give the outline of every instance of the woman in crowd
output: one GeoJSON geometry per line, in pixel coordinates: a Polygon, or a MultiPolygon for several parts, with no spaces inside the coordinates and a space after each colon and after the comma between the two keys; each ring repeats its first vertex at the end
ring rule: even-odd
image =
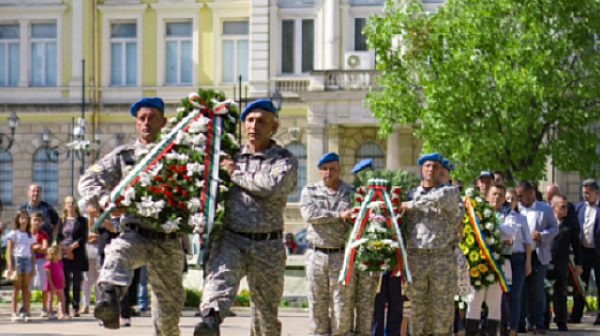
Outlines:
{"type": "Polygon", "coordinates": [[[80,317],[79,308],[83,272],[87,272],[89,268],[86,252],[86,245],[88,237],[88,220],[80,214],[77,204],[73,196],[67,196],[64,201],[63,211],[63,215],[59,224],[57,235],[57,244],[63,249],[64,285],[64,292],[66,300],[67,312],[69,308],[71,286],[72,284],[73,294],[72,304],[74,317],[80,317]]]}
{"type": "Polygon", "coordinates": [[[29,217],[27,211],[18,211],[15,217],[13,230],[7,235],[8,241],[7,249],[8,269],[9,272],[8,277],[13,279],[13,290],[11,303],[12,313],[12,321],[16,322],[22,319],[27,323],[30,319],[30,302],[31,294],[29,286],[30,286],[31,277],[35,275],[35,254],[33,246],[36,241],[31,233],[29,217]],[[23,308],[20,318],[17,312],[19,292],[21,296],[23,304],[23,308]]]}
{"type": "MultiPolygon", "coordinates": [[[[89,231],[86,247],[89,271],[84,273],[83,288],[83,304],[79,314],[89,313],[89,309],[91,298],[91,287],[97,288],[96,284],[99,272],[97,267],[98,249],[98,243],[99,239],[98,234],[89,231]]],[[[99,216],[97,207],[80,201],[79,208],[86,208],[86,217],[88,221],[88,230],[92,228],[96,220],[99,216]]],[[[93,292],[100,293],[97,289],[93,292]]]]}

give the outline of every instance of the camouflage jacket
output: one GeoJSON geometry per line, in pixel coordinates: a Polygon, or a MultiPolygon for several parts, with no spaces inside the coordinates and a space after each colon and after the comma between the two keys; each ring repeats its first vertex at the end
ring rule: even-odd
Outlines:
{"type": "Polygon", "coordinates": [[[350,208],[350,198],[353,191],[353,187],[342,181],[340,187],[332,194],[322,181],[316,183],[307,185],[302,191],[300,204],[302,217],[309,224],[307,230],[307,241],[318,247],[329,248],[336,248],[344,246],[346,238],[346,233],[349,227],[349,223],[339,218],[339,213],[350,208]]]}
{"type": "Polygon", "coordinates": [[[264,151],[253,153],[247,146],[243,146],[234,158],[236,166],[231,178],[233,184],[227,204],[223,221],[224,229],[238,232],[265,233],[284,229],[284,212],[288,195],[293,194],[297,189],[298,162],[291,152],[272,142],[272,146],[264,151]]]}
{"type": "Polygon", "coordinates": [[[458,218],[462,218],[464,211],[464,207],[461,202],[458,188],[450,186],[440,185],[435,187],[426,194],[424,188],[420,186],[412,189],[407,195],[408,209],[405,216],[407,223],[408,242],[407,243],[408,249],[431,248],[445,248],[450,246],[456,242],[456,233],[462,223],[458,218]]]}
{"type": "MultiPolygon", "coordinates": [[[[111,152],[102,158],[94,165],[89,168],[80,179],[78,188],[81,196],[87,203],[95,205],[104,211],[104,206],[110,202],[110,194],[112,190],[136,164],[136,151],[146,151],[146,145],[142,144],[139,139],[134,142],[123,145],[116,148],[111,152]]],[[[140,219],[131,214],[124,214],[121,220],[121,224],[132,223],[141,223],[140,219]]],[[[150,224],[142,224],[145,228],[156,230],[158,229],[150,224]]]]}

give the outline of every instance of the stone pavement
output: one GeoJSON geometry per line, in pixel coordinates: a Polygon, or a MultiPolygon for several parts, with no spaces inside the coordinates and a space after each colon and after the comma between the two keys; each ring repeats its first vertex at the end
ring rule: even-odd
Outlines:
{"type": "MultiPolygon", "coordinates": [[[[34,319],[28,323],[13,323],[10,319],[10,306],[6,304],[0,304],[0,335],[29,335],[33,336],[66,335],[79,335],[83,336],[102,335],[110,336],[115,335],[152,335],[151,319],[149,315],[132,318],[132,327],[116,330],[108,330],[100,327],[91,314],[85,314],[81,317],[62,321],[50,321],[39,317],[40,306],[33,305],[34,319]]],[[[308,335],[308,313],[299,309],[284,309],[279,313],[283,326],[282,336],[291,336],[308,335]]],[[[227,318],[221,330],[222,336],[250,336],[250,310],[241,308],[235,310],[238,316],[227,318]]],[[[571,331],[567,333],[561,333],[557,331],[550,331],[547,335],[576,336],[600,336],[600,327],[593,327],[593,317],[586,317],[581,325],[568,325],[571,331]]],[[[193,311],[184,311],[180,326],[182,336],[193,336],[193,326],[199,321],[194,315],[193,311]]]]}

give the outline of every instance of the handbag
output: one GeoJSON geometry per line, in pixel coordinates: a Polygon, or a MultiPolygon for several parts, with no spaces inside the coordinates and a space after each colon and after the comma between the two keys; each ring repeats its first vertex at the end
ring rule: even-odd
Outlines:
{"type": "Polygon", "coordinates": [[[88,244],[90,243],[86,244],[86,248],[87,258],[89,259],[96,260],[98,257],[98,245],[96,244],[88,244]]]}
{"type": "Polygon", "coordinates": [[[4,278],[5,278],[12,281],[16,281],[18,278],[18,272],[14,271],[10,277],[9,276],[10,271],[9,270],[5,270],[7,271],[4,271],[4,278]]]}

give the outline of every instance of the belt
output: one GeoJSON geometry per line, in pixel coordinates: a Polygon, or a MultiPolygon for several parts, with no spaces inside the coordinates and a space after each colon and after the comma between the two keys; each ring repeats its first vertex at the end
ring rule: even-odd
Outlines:
{"type": "Polygon", "coordinates": [[[265,233],[256,233],[240,232],[229,230],[227,230],[233,233],[255,241],[274,240],[282,239],[283,235],[282,231],[276,231],[265,233]]]}
{"type": "Polygon", "coordinates": [[[311,249],[322,252],[330,254],[331,253],[338,253],[346,251],[344,246],[336,248],[324,248],[318,247],[311,243],[309,243],[308,246],[311,249]]]}
{"type": "Polygon", "coordinates": [[[141,226],[129,223],[124,226],[129,229],[139,234],[145,238],[158,240],[162,240],[177,239],[179,235],[175,232],[169,233],[160,232],[152,230],[142,228],[141,226]]]}
{"type": "Polygon", "coordinates": [[[449,247],[437,248],[412,248],[407,251],[409,255],[441,255],[448,254],[452,253],[452,249],[451,246],[447,246],[449,247]]]}

